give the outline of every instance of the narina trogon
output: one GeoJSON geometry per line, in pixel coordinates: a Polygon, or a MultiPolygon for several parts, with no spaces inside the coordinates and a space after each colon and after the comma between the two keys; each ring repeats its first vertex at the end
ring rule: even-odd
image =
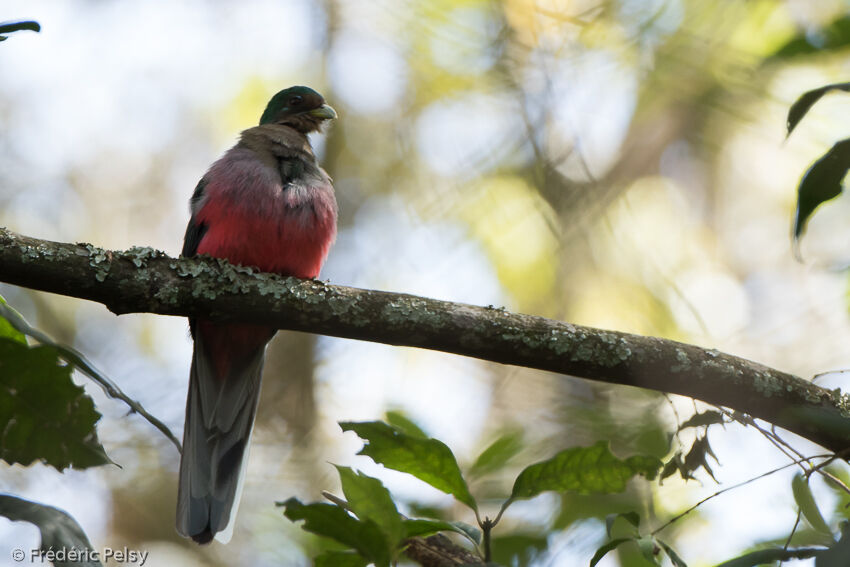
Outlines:
{"type": "MultiPolygon", "coordinates": [[[[235,264],[256,267],[264,271],[304,278],[317,278],[336,234],[337,206],[330,178],[318,164],[306,134],[319,130],[324,121],[337,117],[335,112],[317,91],[298,85],[279,92],[270,100],[257,126],[243,131],[237,144],[212,165],[197,186],[191,198],[191,217],[186,232],[182,253],[185,257],[203,254],[226,259],[235,264]]],[[[196,317],[189,322],[194,346],[186,408],[183,448],[180,469],[176,527],[180,534],[202,544],[214,538],[227,542],[233,528],[257,405],[266,345],[276,332],[274,328],[244,323],[219,323],[196,317]]]]}

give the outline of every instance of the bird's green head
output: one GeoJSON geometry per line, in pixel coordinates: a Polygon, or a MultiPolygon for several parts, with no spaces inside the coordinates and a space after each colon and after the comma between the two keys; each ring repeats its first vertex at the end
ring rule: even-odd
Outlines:
{"type": "Polygon", "coordinates": [[[293,86],[279,92],[272,97],[261,117],[260,124],[280,124],[289,126],[305,134],[319,129],[321,122],[338,117],[335,110],[327,104],[321,94],[306,86],[293,86]]]}

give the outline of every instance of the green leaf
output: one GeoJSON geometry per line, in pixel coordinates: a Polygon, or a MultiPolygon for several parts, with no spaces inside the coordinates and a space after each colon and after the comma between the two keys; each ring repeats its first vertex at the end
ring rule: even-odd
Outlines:
{"type": "Polygon", "coordinates": [[[367,456],[389,468],[410,474],[443,492],[453,495],[458,500],[477,512],[477,505],[470,492],[452,452],[445,444],[435,439],[424,439],[409,435],[385,423],[377,422],[340,422],[343,431],[352,431],[367,442],[358,454],[367,456]]]}
{"type": "Polygon", "coordinates": [[[390,562],[387,542],[379,527],[371,520],[362,521],[353,517],[337,505],[321,503],[303,504],[295,498],[291,498],[286,501],[277,505],[284,507],[284,515],[293,522],[304,520],[303,529],[314,534],[330,538],[356,551],[379,567],[387,567],[390,562]]]}
{"type": "Polygon", "coordinates": [[[847,567],[847,558],[850,557],[850,522],[844,521],[841,525],[841,536],[838,542],[826,549],[816,555],[815,567],[847,567]]]}
{"type": "Polygon", "coordinates": [[[405,538],[429,536],[442,531],[455,531],[449,522],[431,519],[420,519],[409,519],[403,520],[403,527],[405,531],[405,538]]]}
{"type": "Polygon", "coordinates": [[[695,414],[679,426],[678,430],[681,431],[690,427],[694,427],[709,426],[715,424],[724,424],[723,414],[717,411],[711,410],[695,414]]]}
{"type": "MultiPolygon", "coordinates": [[[[85,533],[73,517],[60,509],[0,493],[0,514],[12,521],[24,521],[34,524],[41,532],[41,550],[46,553],[52,552],[56,558],[61,551],[68,560],[52,562],[55,566],[94,567],[102,566],[100,562],[92,559],[94,550],[85,533]],[[69,557],[68,553],[74,553],[75,557],[69,557]]],[[[42,562],[40,556],[32,563],[45,564],[49,563],[48,555],[42,562]]],[[[30,563],[29,549],[25,550],[27,561],[22,563],[30,563]]]]}
{"type": "Polygon", "coordinates": [[[435,519],[445,519],[450,516],[449,510],[443,508],[415,502],[408,502],[407,505],[410,517],[423,517],[435,519]]]}
{"type": "Polygon", "coordinates": [[[652,456],[636,455],[623,460],[617,458],[610,451],[605,440],[590,447],[580,447],[567,449],[548,460],[531,465],[521,472],[514,484],[511,499],[533,497],[545,491],[570,491],[582,494],[604,494],[621,492],[625,489],[627,481],[637,474],[653,480],[661,466],[660,460],[652,456]]]}
{"type": "Polygon", "coordinates": [[[794,37],[776,50],[769,60],[784,59],[802,56],[807,56],[837,50],[850,44],[850,17],[842,16],[813,32],[806,27],[805,31],[794,37]]]}
{"type": "Polygon", "coordinates": [[[660,566],[657,556],[659,551],[659,548],[654,539],[650,536],[646,536],[638,539],[636,541],[638,548],[645,559],[655,565],[660,566]]]}
{"type": "MultiPolygon", "coordinates": [[[[25,335],[14,327],[8,320],[0,315],[0,338],[6,338],[22,344],[27,344],[25,335]]],[[[8,309],[14,311],[7,303],[4,298],[0,295],[0,305],[4,305],[8,309]]]]}
{"type": "Polygon", "coordinates": [[[5,424],[0,449],[0,458],[10,464],[18,463],[26,466],[39,459],[61,471],[70,466],[79,469],[111,463],[97,437],[95,426],[100,417],[91,398],[86,395],[82,387],[75,385],[71,379],[71,366],[61,365],[56,349],[49,346],[36,346],[31,348],[12,339],[0,338],[0,423],[5,424]]]}
{"type": "Polygon", "coordinates": [[[8,38],[2,35],[18,31],[27,30],[38,32],[41,30],[40,25],[34,21],[8,21],[4,22],[0,22],[0,42],[8,38]]]}
{"type": "Polygon", "coordinates": [[[444,531],[448,531],[458,533],[477,545],[481,543],[481,533],[478,529],[461,522],[449,522],[440,520],[418,519],[408,519],[403,521],[403,526],[405,533],[404,538],[425,536],[444,531]]]}
{"type": "Polygon", "coordinates": [[[825,550],[813,548],[790,549],[778,548],[771,548],[751,552],[725,562],[715,567],[753,567],[777,561],[784,561],[792,559],[803,559],[816,557],[825,550]]]}
{"type": "Polygon", "coordinates": [[[800,96],[791,106],[789,110],[786,123],[787,129],[787,136],[789,136],[798,124],[811,108],[818,101],[825,95],[834,91],[839,91],[850,92],[850,82],[831,84],[815,89],[809,91],[800,96]]]}
{"type": "Polygon", "coordinates": [[[365,567],[369,564],[369,560],[357,553],[334,551],[327,551],[314,558],[313,563],[313,567],[365,567]]]}
{"type": "Polygon", "coordinates": [[[808,481],[806,477],[799,473],[792,478],[792,491],[795,501],[799,507],[802,514],[811,526],[819,533],[828,537],[830,543],[834,541],[832,531],[824,519],[816,503],[808,481]]]}
{"type": "Polygon", "coordinates": [[[42,344],[56,349],[60,357],[86,375],[102,388],[109,397],[122,400],[135,412],[139,414],[158,429],[177,447],[178,451],[182,451],[180,442],[164,424],[145,410],[140,404],[123,393],[120,388],[105,376],[99,373],[86,359],[82,354],[75,350],[52,340],[49,336],[28,324],[24,318],[16,311],[4,303],[0,301],[0,317],[5,318],[17,331],[34,339],[42,344]]]}
{"type": "Polygon", "coordinates": [[[337,466],[341,481],[342,488],[351,511],[362,521],[371,520],[380,528],[390,546],[388,550],[391,555],[404,536],[404,529],[402,525],[402,519],[389,492],[379,480],[359,472],[355,472],[349,467],[337,466]]]}
{"type": "Polygon", "coordinates": [[[486,448],[476,459],[469,471],[469,475],[478,477],[498,470],[504,466],[507,462],[522,450],[523,446],[523,435],[521,431],[515,430],[504,434],[497,439],[486,448]]]}
{"type": "Polygon", "coordinates": [[[798,196],[793,228],[793,236],[795,247],[795,253],[799,259],[800,254],[796,247],[809,218],[819,205],[840,195],[842,191],[842,182],[850,166],[850,139],[845,139],[837,143],[825,154],[815,162],[803,176],[797,190],[798,196]]]}
{"type": "Polygon", "coordinates": [[[385,419],[387,423],[396,428],[411,436],[427,439],[428,435],[413,421],[400,411],[396,410],[392,410],[385,413],[385,419]]]}
{"type": "Polygon", "coordinates": [[[690,478],[694,478],[689,474],[701,467],[716,483],[717,481],[710,466],[707,461],[707,456],[711,456],[717,463],[717,459],[710,446],[707,435],[696,439],[693,444],[690,450],[684,459],[684,468],[690,478]]]}
{"type": "Polygon", "coordinates": [[[447,523],[454,527],[454,531],[463,535],[468,539],[477,545],[481,543],[481,537],[482,535],[480,530],[470,525],[460,521],[452,521],[447,523]]]}
{"type": "Polygon", "coordinates": [[[686,468],[681,452],[677,451],[664,466],[659,476],[661,481],[671,476],[678,471],[683,480],[689,480],[694,478],[686,468]]]}
{"type": "Polygon", "coordinates": [[[590,562],[589,567],[594,567],[606,554],[625,542],[636,541],[632,538],[619,538],[608,542],[599,548],[596,551],[590,562]]]}
{"type": "Polygon", "coordinates": [[[660,540],[656,540],[658,545],[663,549],[668,556],[675,567],[688,567],[687,565],[675,551],[671,546],[660,540]]]}
{"type": "Polygon", "coordinates": [[[639,528],[640,520],[639,514],[635,511],[625,512],[626,513],[611,514],[606,517],[606,533],[610,539],[612,536],[612,529],[615,522],[618,518],[623,518],[635,528],[639,528]]]}

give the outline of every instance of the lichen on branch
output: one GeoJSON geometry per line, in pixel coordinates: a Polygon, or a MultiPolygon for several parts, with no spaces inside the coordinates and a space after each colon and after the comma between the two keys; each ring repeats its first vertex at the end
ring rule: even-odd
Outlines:
{"type": "Polygon", "coordinates": [[[100,302],[116,313],[151,313],[176,316],[200,316],[220,321],[244,321],[287,329],[395,345],[429,349],[609,383],[628,385],[688,396],[743,412],[782,427],[836,452],[850,447],[850,399],[839,392],[824,389],[792,375],[714,350],[659,338],[591,328],[495,308],[455,303],[410,295],[354,288],[270,274],[211,258],[172,258],[160,251],[136,247],[126,251],[109,251],[87,244],[60,243],[31,238],[0,228],[0,282],[100,302]]]}

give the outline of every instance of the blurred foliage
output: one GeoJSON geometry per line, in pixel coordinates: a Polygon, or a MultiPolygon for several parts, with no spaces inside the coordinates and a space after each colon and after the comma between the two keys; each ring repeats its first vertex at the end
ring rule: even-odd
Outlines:
{"type": "MultiPolygon", "coordinates": [[[[820,205],[840,195],[843,189],[842,182],[850,168],[850,140],[844,140],[837,143],[814,163],[804,175],[798,186],[798,197],[793,229],[795,252],[799,259],[798,244],[810,216],[820,205]]],[[[787,135],[789,136],[813,105],[825,95],[833,91],[850,91],[850,83],[837,83],[824,86],[804,93],[790,107],[787,120],[787,135]]]]}
{"type": "MultiPolygon", "coordinates": [[[[111,463],[98,439],[95,426],[100,417],[91,398],[71,380],[72,366],[63,363],[57,350],[52,345],[29,346],[24,335],[7,319],[0,315],[0,421],[4,424],[0,446],[0,459],[11,465],[18,463],[26,466],[38,460],[61,471],[68,467],[81,469],[111,463]]],[[[5,300],[0,296],[0,306],[8,309],[5,300]]]]}
{"type": "MultiPolygon", "coordinates": [[[[334,178],[340,204],[340,237],[323,275],[339,283],[421,293],[712,346],[803,375],[847,366],[848,326],[840,277],[795,264],[788,252],[788,228],[794,213],[794,179],[850,129],[839,95],[817,102],[783,147],[781,126],[791,102],[810,89],[846,79],[847,17],[844,2],[648,0],[496,0],[369,2],[210,3],[164,15],[140,2],[78,2],[35,14],[51,34],[19,34],[3,45],[2,76],[15,77],[0,88],[0,223],[23,233],[119,248],[143,244],[177,252],[188,214],[186,202],[203,170],[248,126],[255,124],[268,96],[288,84],[309,84],[321,91],[340,113],[340,120],[318,143],[323,165],[334,178]]],[[[661,485],[633,482],[619,494],[550,493],[511,507],[493,536],[494,560],[523,565],[586,564],[600,546],[606,514],[639,513],[642,526],[657,525],[691,506],[714,487],[709,471],[725,484],[739,466],[756,475],[753,443],[735,423],[712,435],[711,445],[725,466],[710,462],[705,427],[717,421],[688,421],[706,408],[644,392],[595,385],[534,372],[284,333],[271,347],[239,523],[231,546],[195,549],[162,531],[174,521],[161,487],[175,485],[177,453],[145,425],[97,399],[99,437],[125,469],[104,471],[101,493],[73,478],[60,480],[84,493],[76,513],[91,513],[91,501],[108,502],[114,518],[88,519],[104,540],[163,543],[171,564],[301,564],[327,550],[338,563],[351,558],[281,521],[269,502],[295,494],[304,502],[338,481],[327,461],[359,466],[335,422],[375,419],[390,407],[404,410],[386,421],[410,435],[413,415],[425,431],[455,448],[455,464],[484,512],[501,502],[525,463],[544,461],[561,451],[609,440],[613,455],[650,454],[678,472],[661,485]]],[[[112,315],[80,302],[4,287],[2,291],[40,329],[85,353],[172,429],[182,424],[189,343],[184,324],[161,318],[112,315]]],[[[665,530],[663,541],[687,558],[738,555],[740,524],[712,523],[697,510],[665,530]]],[[[765,538],[782,521],[787,537],[796,516],[789,482],[783,480],[771,496],[784,495],[782,512],[756,503],[746,529],[753,539],[765,538]]],[[[394,501],[405,515],[470,520],[452,504],[402,490],[394,501]]],[[[837,242],[841,197],[824,204],[809,221],[806,257],[819,257],[819,229],[837,242]]],[[[638,567],[656,547],[643,531],[609,552],[600,564],[638,567]]],[[[40,491],[45,476],[10,466],[3,478],[23,491],[40,491]]],[[[847,513],[837,505],[825,518],[832,528],[847,513]]],[[[395,495],[396,485],[375,472],[395,495]]]]}
{"type": "MultiPolygon", "coordinates": [[[[422,437],[422,430],[408,419],[402,418],[406,431],[383,422],[340,423],[343,430],[355,432],[365,443],[360,453],[389,468],[415,476],[438,490],[450,494],[474,511],[480,530],[459,522],[447,522],[440,519],[409,519],[400,515],[391,495],[380,480],[350,468],[337,466],[346,500],[326,495],[334,504],[313,503],[305,505],[293,498],[281,503],[286,517],[293,521],[306,520],[302,527],[307,531],[334,540],[361,556],[364,564],[371,563],[378,567],[390,567],[409,544],[408,539],[446,531],[463,535],[474,545],[482,560],[489,563],[494,554],[491,532],[498,525],[503,514],[513,502],[549,491],[582,494],[603,494],[624,492],[627,481],[636,476],[653,479],[662,464],[652,456],[634,455],[624,460],[614,457],[603,442],[590,447],[574,447],[561,452],[549,459],[525,467],[516,478],[510,496],[504,497],[498,515],[493,519],[479,517],[477,500],[473,497],[450,449],[438,440],[422,437]]],[[[526,536],[495,540],[506,548],[495,552],[509,564],[520,562],[531,551],[546,546],[541,543],[542,536],[526,536]]],[[[485,462],[493,463],[495,454],[505,452],[493,448],[505,446],[502,438],[484,451],[485,462]]],[[[677,566],[686,567],[671,548],[659,540],[658,543],[677,566]]],[[[627,518],[634,528],[639,528],[640,519],[636,511],[620,515],[627,518]]],[[[596,554],[591,565],[616,546],[605,544],[596,554]]],[[[317,563],[328,562],[339,552],[329,551],[315,559],[317,563]]],[[[634,539],[643,548],[644,539],[635,533],[634,537],[615,541],[617,545],[634,539]]],[[[611,537],[611,521],[607,533],[611,537]]],[[[476,462],[480,466],[481,456],[476,462]]]]}

